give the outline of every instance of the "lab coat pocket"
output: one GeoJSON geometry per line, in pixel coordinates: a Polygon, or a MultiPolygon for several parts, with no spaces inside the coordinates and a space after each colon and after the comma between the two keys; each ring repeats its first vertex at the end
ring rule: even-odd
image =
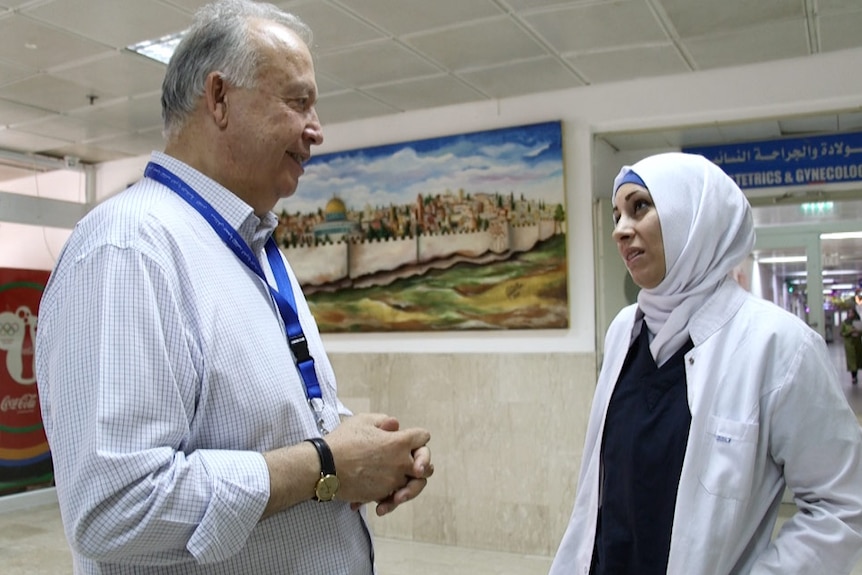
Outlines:
{"type": "Polygon", "coordinates": [[[708,493],[718,497],[740,500],[746,500],[750,494],[753,481],[759,425],[726,419],[711,415],[707,426],[705,440],[705,458],[702,463],[699,475],[700,483],[708,493]]]}

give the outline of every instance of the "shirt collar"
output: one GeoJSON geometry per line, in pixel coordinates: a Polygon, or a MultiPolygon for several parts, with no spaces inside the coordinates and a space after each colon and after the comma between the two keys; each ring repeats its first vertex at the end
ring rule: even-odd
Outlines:
{"type": "Polygon", "coordinates": [[[151,156],[151,160],[169,170],[188,184],[220,214],[239,234],[256,254],[263,250],[265,243],[278,224],[278,219],[271,211],[266,213],[263,218],[259,218],[254,212],[253,208],[232,192],[209,177],[181,161],[162,152],[154,151],[151,156]]]}

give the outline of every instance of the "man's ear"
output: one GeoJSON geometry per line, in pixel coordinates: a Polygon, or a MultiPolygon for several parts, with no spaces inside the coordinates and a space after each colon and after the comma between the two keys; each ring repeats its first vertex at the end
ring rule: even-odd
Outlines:
{"type": "Polygon", "coordinates": [[[221,129],[227,127],[228,115],[228,107],[227,98],[228,84],[225,80],[221,72],[214,71],[207,76],[205,81],[204,94],[206,102],[207,111],[217,126],[221,129]]]}

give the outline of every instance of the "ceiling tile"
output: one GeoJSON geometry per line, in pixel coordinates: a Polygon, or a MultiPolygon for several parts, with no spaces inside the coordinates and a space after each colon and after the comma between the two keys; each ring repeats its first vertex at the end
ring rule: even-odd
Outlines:
{"type": "Polygon", "coordinates": [[[548,56],[535,59],[509,63],[503,65],[466,72],[457,75],[489,96],[496,98],[502,98],[532,93],[550,91],[575,87],[583,85],[574,74],[554,58],[548,56]]]}
{"type": "Polygon", "coordinates": [[[91,143],[91,145],[126,153],[133,156],[150,154],[154,150],[162,151],[165,145],[160,129],[151,129],[138,132],[124,134],[118,137],[104,139],[91,143]]]}
{"type": "Polygon", "coordinates": [[[709,34],[713,35],[724,32],[732,32],[740,29],[778,20],[791,19],[800,19],[805,17],[804,2],[797,0],[735,0],[658,0],[664,9],[679,35],[684,38],[709,34]]]}
{"type": "Polygon", "coordinates": [[[834,12],[851,11],[855,11],[862,10],[862,4],[860,4],[859,0],[818,0],[817,8],[820,15],[829,14],[834,12]]]}
{"type": "Polygon", "coordinates": [[[758,62],[803,56],[809,54],[806,25],[804,20],[794,20],[751,28],[742,29],[733,33],[728,33],[715,36],[693,38],[684,42],[699,69],[707,69],[725,66],[735,66],[758,62]]]}
{"type": "Polygon", "coordinates": [[[421,76],[440,72],[437,68],[419,57],[406,48],[393,41],[384,41],[361,45],[350,50],[321,56],[317,60],[316,69],[346,86],[363,86],[400,80],[414,76],[421,76]]]}
{"type": "Polygon", "coordinates": [[[686,72],[691,70],[676,48],[671,45],[664,46],[645,46],[636,48],[589,53],[565,58],[578,70],[583,74],[590,83],[599,83],[686,72]]]}
{"type": "Polygon", "coordinates": [[[0,130],[0,148],[26,153],[41,152],[48,149],[60,147],[69,144],[70,142],[27,133],[9,129],[0,130]]]}
{"type": "Polygon", "coordinates": [[[316,108],[324,129],[324,137],[326,133],[326,125],[329,124],[396,113],[402,111],[397,108],[384,104],[356,91],[349,91],[329,96],[325,96],[320,99],[316,108]]]}
{"type": "Polygon", "coordinates": [[[462,23],[471,20],[490,17],[501,14],[501,9],[489,0],[435,0],[431,3],[427,0],[349,0],[348,4],[349,8],[364,18],[373,22],[395,36],[462,23]]]}
{"type": "Polygon", "coordinates": [[[166,3],[176,7],[192,15],[197,9],[210,2],[212,0],[162,0],[166,3]]]}
{"type": "Polygon", "coordinates": [[[318,54],[323,54],[347,46],[363,42],[384,38],[384,35],[342,10],[332,5],[316,0],[312,0],[289,5],[286,10],[298,16],[310,26],[313,32],[313,51],[318,54]]]}
{"type": "Polygon", "coordinates": [[[564,53],[589,51],[605,48],[614,48],[632,44],[656,43],[669,41],[663,30],[643,0],[616,0],[584,5],[578,5],[534,13],[524,16],[524,20],[557,50],[564,53]]]}
{"type": "Polygon", "coordinates": [[[315,78],[317,85],[319,95],[322,96],[336,92],[342,91],[347,87],[321,72],[318,65],[318,67],[315,71],[315,78]]]}
{"type": "Polygon", "coordinates": [[[53,114],[53,112],[46,110],[18,103],[0,99],[0,126],[10,125],[45,117],[53,114]]]}
{"type": "Polygon", "coordinates": [[[133,155],[110,148],[83,144],[75,144],[58,148],[45,150],[44,154],[60,157],[64,157],[69,156],[77,158],[81,161],[89,164],[93,164],[122,159],[133,155]]]}
{"type": "Polygon", "coordinates": [[[522,11],[538,9],[549,7],[565,5],[583,4],[586,0],[506,0],[506,3],[512,8],[517,11],[522,11]]]}
{"type": "Polygon", "coordinates": [[[38,23],[22,15],[14,14],[10,17],[0,19],[0,54],[15,54],[15,61],[20,64],[41,70],[45,70],[62,64],[89,57],[106,51],[107,47],[68,32],[61,31],[38,23]]]}
{"type": "Polygon", "coordinates": [[[862,11],[828,15],[819,16],[820,46],[823,52],[852,48],[859,46],[859,36],[862,25],[862,11]]]}
{"type": "Polygon", "coordinates": [[[160,86],[165,74],[166,67],[159,63],[127,51],[111,53],[106,57],[92,60],[82,64],[60,70],[55,70],[51,74],[87,88],[91,93],[104,94],[108,97],[121,96],[149,91],[155,86],[160,86]]]}
{"type": "Polygon", "coordinates": [[[20,80],[33,75],[37,74],[37,70],[0,61],[0,86],[9,83],[20,80]]]}
{"type": "Polygon", "coordinates": [[[82,119],[68,116],[55,115],[45,119],[14,125],[14,129],[23,132],[55,138],[78,143],[97,138],[118,135],[119,129],[92,122],[86,122],[82,119]]]}
{"type": "Polygon", "coordinates": [[[543,55],[545,51],[537,42],[511,20],[503,18],[496,18],[438,31],[413,35],[404,37],[404,41],[443,65],[456,71],[505,63],[514,59],[521,59],[543,55]]]}
{"type": "Polygon", "coordinates": [[[95,121],[110,126],[130,131],[146,130],[162,126],[160,93],[151,93],[142,96],[103,105],[82,108],[72,112],[69,116],[81,118],[86,121],[95,121]]]}
{"type": "Polygon", "coordinates": [[[144,40],[156,38],[183,30],[192,22],[187,13],[152,0],[62,0],[36,6],[32,8],[25,8],[22,12],[28,16],[114,47],[124,47],[144,40]]]}
{"type": "MultiPolygon", "coordinates": [[[[19,102],[25,102],[41,108],[58,112],[65,112],[86,105],[92,92],[81,86],[62,79],[43,74],[4,86],[0,87],[0,97],[19,102]]],[[[95,92],[95,96],[103,96],[100,92],[95,92]]]]}
{"type": "Polygon", "coordinates": [[[374,87],[365,90],[370,94],[395,107],[402,110],[412,110],[450,105],[480,100],[482,96],[453,77],[445,75],[422,79],[395,84],[374,87]]]}
{"type": "Polygon", "coordinates": [[[2,0],[0,3],[0,7],[12,9],[13,8],[17,8],[33,0],[2,0]]]}

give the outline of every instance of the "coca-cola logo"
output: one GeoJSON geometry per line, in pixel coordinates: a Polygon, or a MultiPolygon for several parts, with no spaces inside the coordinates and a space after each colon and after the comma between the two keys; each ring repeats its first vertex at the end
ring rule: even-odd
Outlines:
{"type": "Polygon", "coordinates": [[[17,397],[13,397],[8,395],[3,397],[2,401],[0,401],[0,412],[15,411],[31,411],[35,409],[37,405],[37,394],[33,393],[31,394],[27,394],[17,397]]]}

